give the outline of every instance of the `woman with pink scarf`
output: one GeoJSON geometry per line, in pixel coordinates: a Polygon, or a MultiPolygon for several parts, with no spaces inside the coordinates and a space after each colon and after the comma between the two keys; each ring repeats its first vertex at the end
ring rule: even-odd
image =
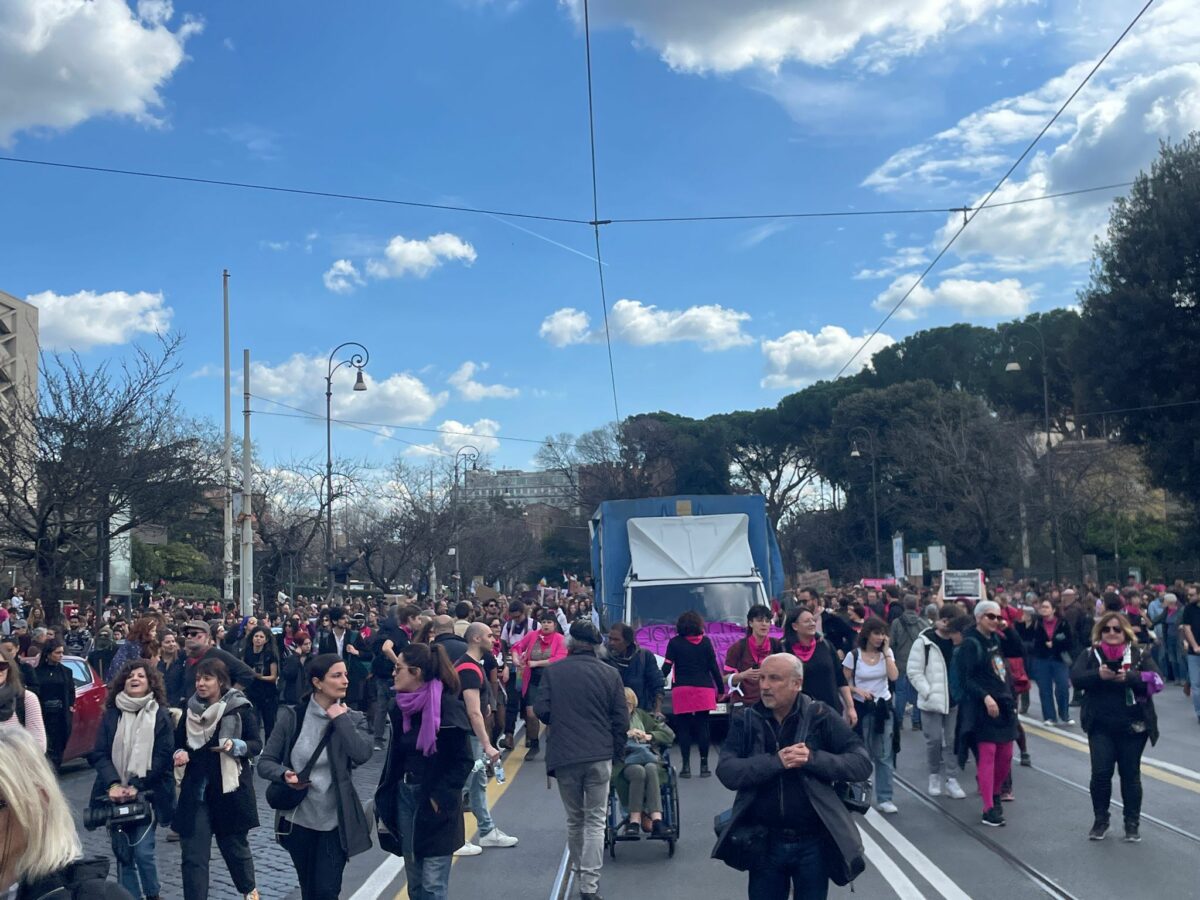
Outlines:
{"type": "Polygon", "coordinates": [[[565,657],[567,653],[565,640],[558,628],[558,619],[552,611],[546,609],[538,616],[539,626],[537,631],[530,632],[513,647],[513,661],[521,673],[522,691],[522,710],[526,723],[526,738],[527,758],[534,758],[540,750],[540,724],[532,709],[544,667],[565,657]]]}
{"type": "Polygon", "coordinates": [[[391,710],[392,736],[382,776],[375,797],[381,849],[404,858],[410,900],[446,900],[453,853],[465,843],[462,790],[474,763],[468,741],[471,729],[461,697],[459,679],[444,649],[414,642],[401,650],[394,673],[395,703],[391,710]]]}

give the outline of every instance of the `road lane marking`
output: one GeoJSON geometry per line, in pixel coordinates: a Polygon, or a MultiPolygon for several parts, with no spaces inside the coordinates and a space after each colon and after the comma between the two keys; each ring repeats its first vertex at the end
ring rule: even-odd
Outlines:
{"type": "Polygon", "coordinates": [[[867,858],[871,861],[884,879],[901,900],[925,900],[925,895],[875,841],[865,830],[859,830],[867,858]]]}
{"type": "MultiPolygon", "coordinates": [[[[526,760],[527,749],[522,744],[508,754],[503,760],[506,778],[503,785],[491,779],[486,789],[489,810],[494,809],[496,803],[505,793],[526,760]]],[[[478,826],[474,816],[469,812],[464,811],[465,834],[469,838],[475,835],[478,826]]],[[[406,883],[394,896],[393,900],[410,900],[406,883]]],[[[350,900],[375,900],[378,894],[359,897],[357,892],[350,900]]],[[[395,857],[401,862],[396,872],[397,876],[403,868],[403,858],[395,857]]],[[[461,857],[452,857],[452,866],[457,865],[461,857]]],[[[379,888],[380,893],[392,879],[390,879],[379,888]]]]}
{"type": "Polygon", "coordinates": [[[956,883],[939,867],[928,858],[874,809],[869,809],[865,818],[879,834],[881,838],[893,846],[906,861],[931,885],[947,900],[971,900],[970,896],[960,889],[956,883]]]}
{"type": "Polygon", "coordinates": [[[570,892],[575,873],[569,869],[569,848],[565,846],[563,852],[549,896],[549,900],[563,900],[570,892]]]}
{"type": "MultiPolygon", "coordinates": [[[[1174,764],[1142,757],[1141,774],[1167,784],[1200,794],[1200,774],[1174,764]]],[[[1028,730],[1038,737],[1083,753],[1088,753],[1087,739],[1073,734],[1057,731],[1033,722],[1022,716],[1028,730]]]]}

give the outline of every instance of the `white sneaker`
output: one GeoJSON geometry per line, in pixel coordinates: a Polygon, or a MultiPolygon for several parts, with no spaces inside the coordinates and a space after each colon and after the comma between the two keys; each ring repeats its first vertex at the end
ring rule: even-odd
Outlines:
{"type": "Polygon", "coordinates": [[[947,778],[946,783],[946,792],[951,798],[958,799],[963,799],[967,796],[955,778],[947,778]]]}
{"type": "Polygon", "coordinates": [[[1047,719],[1042,723],[1047,727],[1053,727],[1057,725],[1057,723],[1055,720],[1047,719]]]}
{"type": "Polygon", "coordinates": [[[880,803],[878,807],[879,811],[886,814],[895,814],[899,811],[897,806],[891,801],[885,801],[880,803]]]}
{"type": "Polygon", "coordinates": [[[478,842],[478,846],[482,848],[506,848],[515,846],[519,841],[518,837],[511,836],[505,833],[498,828],[494,828],[486,834],[480,836],[478,842]]]}
{"type": "Polygon", "coordinates": [[[938,775],[930,775],[929,780],[929,787],[928,791],[929,795],[934,797],[941,796],[942,792],[941,781],[941,777],[938,775]]]}
{"type": "Polygon", "coordinates": [[[454,857],[468,857],[478,855],[482,853],[482,848],[468,840],[465,844],[453,853],[454,857]]]}
{"type": "Polygon", "coordinates": [[[1063,724],[1067,726],[1076,726],[1076,721],[1072,718],[1067,718],[1063,724]]]}

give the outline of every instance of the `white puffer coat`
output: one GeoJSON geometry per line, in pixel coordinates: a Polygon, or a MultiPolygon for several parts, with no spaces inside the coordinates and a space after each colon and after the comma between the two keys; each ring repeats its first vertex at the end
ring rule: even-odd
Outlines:
{"type": "Polygon", "coordinates": [[[950,684],[946,661],[941,649],[929,637],[935,630],[931,628],[918,635],[911,648],[907,662],[906,673],[908,679],[918,693],[917,705],[920,710],[936,712],[945,715],[950,711],[950,684]]]}

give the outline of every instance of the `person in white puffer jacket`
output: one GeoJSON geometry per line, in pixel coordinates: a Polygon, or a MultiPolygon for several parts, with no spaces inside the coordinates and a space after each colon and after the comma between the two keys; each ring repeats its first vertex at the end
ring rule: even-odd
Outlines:
{"type": "Polygon", "coordinates": [[[953,749],[957,711],[950,685],[950,660],[955,649],[962,640],[964,628],[968,620],[954,604],[946,604],[941,608],[934,626],[918,635],[909,653],[906,669],[907,678],[917,692],[917,705],[921,712],[921,727],[925,737],[929,772],[929,794],[936,797],[943,793],[943,776],[946,795],[960,800],[966,796],[958,782],[958,765],[953,749]]]}

